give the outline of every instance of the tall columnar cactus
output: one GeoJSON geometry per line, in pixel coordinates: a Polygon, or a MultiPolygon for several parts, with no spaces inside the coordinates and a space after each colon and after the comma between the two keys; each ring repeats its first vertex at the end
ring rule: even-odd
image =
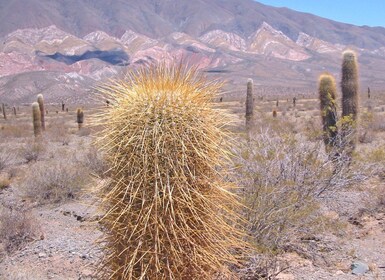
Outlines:
{"type": "Polygon", "coordinates": [[[228,132],[222,130],[227,118],[220,109],[215,109],[213,101],[221,86],[216,82],[210,82],[194,70],[178,66],[159,65],[141,69],[129,74],[127,79],[114,82],[99,89],[111,100],[111,106],[102,112],[101,119],[95,123],[103,124],[105,128],[100,136],[99,143],[105,152],[111,168],[111,182],[99,190],[106,213],[101,222],[106,230],[104,242],[107,254],[104,263],[102,279],[212,279],[217,272],[230,273],[226,265],[238,262],[233,253],[240,251],[235,248],[241,244],[239,231],[234,228],[236,216],[234,211],[239,203],[229,190],[230,186],[218,172],[218,167],[222,166],[228,155],[227,144],[228,132]]]}
{"type": "Polygon", "coordinates": [[[359,108],[359,94],[358,71],[358,65],[355,53],[350,50],[343,52],[342,73],[341,83],[342,97],[342,137],[345,144],[346,142],[346,148],[350,148],[348,150],[349,155],[353,150],[354,151],[357,139],[357,132],[356,127],[358,118],[359,108]]]}
{"type": "Polygon", "coordinates": [[[16,117],[17,114],[16,107],[13,107],[13,112],[16,117]]]}
{"type": "Polygon", "coordinates": [[[63,100],[61,106],[63,113],[65,110],[65,104],[63,100]]]}
{"type": "Polygon", "coordinates": [[[41,127],[44,132],[45,130],[45,112],[44,99],[42,94],[38,94],[37,97],[37,102],[38,102],[41,115],[41,127]]]}
{"type": "Polygon", "coordinates": [[[318,88],[319,95],[321,115],[322,119],[323,131],[323,137],[325,145],[328,150],[336,146],[337,128],[337,115],[336,92],[336,85],[334,77],[330,73],[325,73],[320,76],[319,81],[319,90],[318,88]]]}
{"type": "Polygon", "coordinates": [[[358,113],[359,99],[358,90],[359,92],[358,75],[358,66],[356,56],[354,52],[349,50],[344,52],[343,56],[342,69],[341,87],[342,93],[342,116],[350,116],[353,120],[357,120],[358,113]]]}
{"type": "Polygon", "coordinates": [[[82,109],[80,108],[78,108],[77,111],[77,117],[78,129],[80,130],[82,127],[84,120],[84,113],[82,109]]]}
{"type": "Polygon", "coordinates": [[[39,105],[37,102],[33,102],[35,103],[32,103],[32,113],[33,125],[34,133],[35,137],[37,137],[41,135],[41,114],[40,110],[39,105]]]}
{"type": "Polygon", "coordinates": [[[2,103],[2,111],[4,119],[6,120],[7,118],[6,112],[5,105],[6,104],[2,103]]]}
{"type": "Polygon", "coordinates": [[[245,114],[246,122],[246,128],[249,129],[252,127],[253,117],[254,104],[253,91],[253,81],[252,79],[248,79],[247,86],[246,105],[246,116],[245,114]]]}

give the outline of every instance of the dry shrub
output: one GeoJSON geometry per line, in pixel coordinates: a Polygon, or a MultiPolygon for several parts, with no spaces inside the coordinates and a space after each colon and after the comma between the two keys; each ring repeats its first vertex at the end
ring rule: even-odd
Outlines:
{"type": "Polygon", "coordinates": [[[368,178],[368,176],[359,172],[341,158],[336,159],[330,158],[324,149],[322,141],[311,142],[298,135],[283,133],[268,128],[252,136],[248,141],[244,141],[237,152],[238,156],[236,160],[237,173],[236,175],[241,187],[240,192],[248,209],[244,215],[250,223],[249,233],[254,237],[256,245],[261,251],[274,252],[282,250],[303,236],[316,233],[328,224],[328,220],[322,216],[322,212],[319,207],[322,200],[332,193],[368,178]]]}
{"type": "Polygon", "coordinates": [[[322,168],[326,156],[318,151],[323,148],[321,144],[305,143],[288,136],[272,135],[269,131],[265,131],[254,137],[241,148],[239,160],[239,180],[242,187],[241,194],[250,210],[245,213],[250,223],[250,231],[261,250],[275,251],[281,249],[294,238],[298,238],[300,231],[304,233],[311,229],[318,217],[318,204],[315,198],[317,193],[320,181],[325,177],[322,168]]]}
{"type": "Polygon", "coordinates": [[[370,175],[380,176],[379,177],[384,180],[385,178],[385,145],[379,145],[381,146],[374,147],[370,147],[365,150],[363,148],[356,156],[357,158],[361,164],[360,165],[370,170],[370,175]]]}
{"type": "Polygon", "coordinates": [[[358,135],[358,139],[360,143],[370,143],[373,141],[374,137],[374,131],[373,127],[374,121],[374,117],[373,113],[369,112],[365,112],[361,114],[360,119],[358,135]]]}
{"type": "Polygon", "coordinates": [[[3,126],[0,130],[0,139],[5,139],[6,141],[10,141],[6,139],[9,138],[22,138],[27,137],[32,135],[33,131],[31,125],[26,123],[20,123],[22,122],[20,120],[16,121],[12,121],[3,126]]]}
{"type": "Polygon", "coordinates": [[[376,132],[385,132],[385,123],[384,119],[385,115],[375,114],[374,113],[373,118],[371,125],[372,130],[376,132]]]}
{"type": "Polygon", "coordinates": [[[25,175],[21,188],[26,196],[37,202],[42,204],[49,203],[56,203],[76,198],[82,189],[88,178],[88,174],[85,168],[78,162],[71,158],[63,158],[37,162],[31,166],[25,175]]]}
{"type": "Polygon", "coordinates": [[[33,162],[35,162],[42,157],[46,150],[46,145],[45,147],[44,143],[37,141],[33,141],[32,143],[28,143],[23,146],[20,151],[20,156],[26,160],[26,163],[33,162]]]}
{"type": "Polygon", "coordinates": [[[97,176],[103,178],[108,175],[108,170],[109,168],[106,160],[99,150],[93,147],[90,147],[86,152],[81,160],[82,163],[90,170],[92,174],[97,176]]]}
{"type": "Polygon", "coordinates": [[[15,160],[14,153],[4,147],[1,147],[0,152],[0,172],[8,166],[12,166],[14,164],[15,160]]]}
{"type": "Polygon", "coordinates": [[[63,144],[61,145],[68,145],[71,139],[71,135],[67,127],[66,126],[65,119],[55,119],[49,123],[45,133],[43,137],[51,142],[58,142],[63,144]]]}
{"type": "Polygon", "coordinates": [[[36,219],[30,211],[0,207],[0,257],[14,252],[23,248],[27,243],[40,238],[41,232],[38,223],[36,219]]]}
{"type": "Polygon", "coordinates": [[[241,280],[248,280],[267,279],[271,280],[276,279],[279,274],[285,270],[289,268],[287,261],[280,260],[277,256],[270,256],[262,254],[258,254],[251,257],[246,267],[239,270],[238,274],[239,274],[241,280]]]}

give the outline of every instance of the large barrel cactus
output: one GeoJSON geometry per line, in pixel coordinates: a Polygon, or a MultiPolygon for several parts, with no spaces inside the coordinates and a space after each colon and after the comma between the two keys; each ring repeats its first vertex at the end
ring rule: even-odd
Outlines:
{"type": "Polygon", "coordinates": [[[140,69],[129,74],[125,79],[116,81],[104,86],[100,90],[104,95],[104,99],[111,100],[110,106],[103,109],[98,122],[105,127],[98,142],[106,154],[110,167],[111,181],[100,189],[101,203],[106,213],[101,222],[105,229],[105,243],[106,256],[102,270],[104,279],[210,279],[218,273],[231,274],[227,267],[239,260],[233,253],[240,251],[234,249],[242,244],[239,231],[235,228],[237,200],[230,190],[230,184],[226,183],[219,171],[228,157],[227,146],[228,134],[224,129],[227,118],[221,110],[214,108],[212,101],[220,89],[220,83],[208,81],[196,71],[183,66],[158,65],[140,69]]]}

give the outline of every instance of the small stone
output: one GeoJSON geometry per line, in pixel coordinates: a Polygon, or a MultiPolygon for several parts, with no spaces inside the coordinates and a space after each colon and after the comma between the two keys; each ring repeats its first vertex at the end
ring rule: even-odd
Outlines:
{"type": "Polygon", "coordinates": [[[357,275],[362,275],[369,271],[369,266],[365,263],[357,261],[357,262],[352,263],[351,267],[352,271],[352,274],[357,275]]]}
{"type": "Polygon", "coordinates": [[[38,254],[39,259],[40,258],[44,258],[48,256],[44,253],[42,252],[38,254]]]}

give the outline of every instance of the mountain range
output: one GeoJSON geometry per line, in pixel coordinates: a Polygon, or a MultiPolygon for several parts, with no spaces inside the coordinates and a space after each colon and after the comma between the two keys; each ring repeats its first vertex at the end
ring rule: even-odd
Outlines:
{"type": "Polygon", "coordinates": [[[358,53],[362,87],[385,88],[385,28],[380,27],[356,26],[337,22],[284,8],[275,8],[249,0],[103,0],[27,0],[0,0],[0,98],[10,102],[28,102],[37,93],[44,93],[53,100],[59,96],[72,99],[104,79],[124,72],[128,68],[162,60],[184,60],[199,67],[211,75],[228,79],[228,91],[236,94],[241,92],[246,79],[250,77],[264,90],[274,87],[293,88],[303,92],[311,92],[315,90],[318,75],[326,70],[339,76],[341,53],[349,47],[358,53]]]}

